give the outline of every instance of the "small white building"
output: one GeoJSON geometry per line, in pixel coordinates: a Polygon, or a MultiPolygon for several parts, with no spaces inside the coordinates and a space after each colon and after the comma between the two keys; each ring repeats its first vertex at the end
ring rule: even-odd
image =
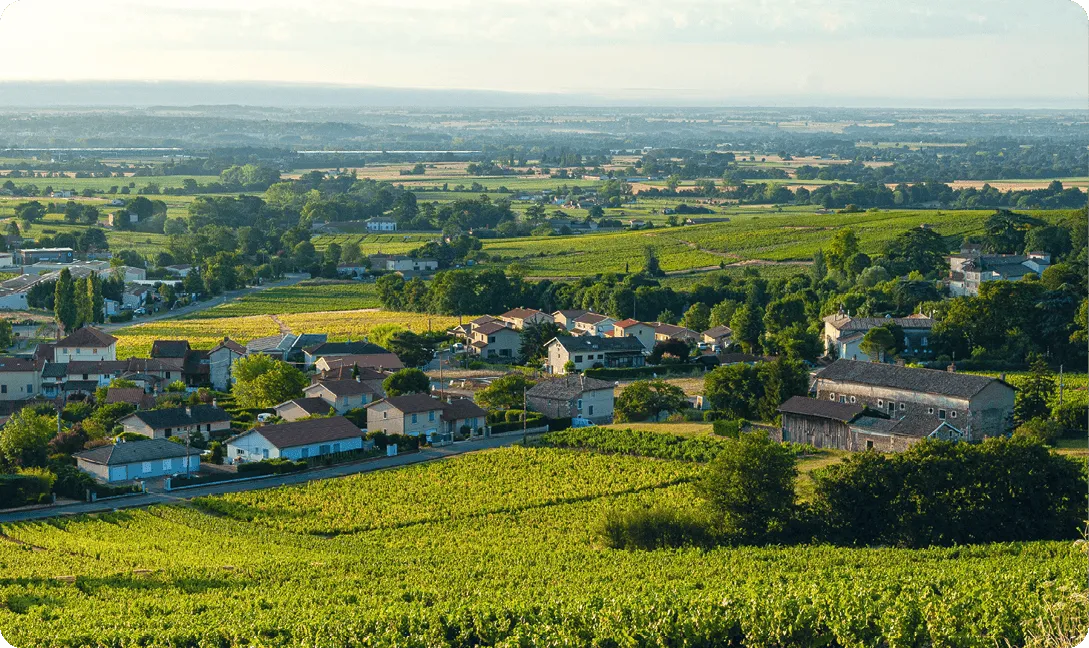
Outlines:
{"type": "Polygon", "coordinates": [[[395,232],[397,229],[397,225],[395,220],[388,218],[382,218],[376,217],[368,220],[366,225],[369,232],[395,232]]]}
{"type": "Polygon", "coordinates": [[[84,326],[56,343],[54,347],[54,356],[53,361],[59,363],[67,363],[73,361],[115,361],[117,338],[93,327],[84,326]]]}
{"type": "Polygon", "coordinates": [[[114,445],[102,446],[75,454],[78,468],[92,475],[101,482],[111,483],[167,476],[199,470],[200,458],[200,451],[177,443],[161,439],[149,439],[126,442],[121,441],[114,445]]]}
{"type": "Polygon", "coordinates": [[[280,458],[295,460],[360,449],[364,448],[363,432],[350,421],[342,416],[310,419],[287,423],[257,427],[235,436],[227,441],[227,461],[232,464],[280,458]]]}

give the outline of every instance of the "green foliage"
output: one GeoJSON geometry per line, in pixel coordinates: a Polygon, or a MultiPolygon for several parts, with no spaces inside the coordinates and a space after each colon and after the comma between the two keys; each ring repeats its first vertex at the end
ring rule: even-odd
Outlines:
{"type": "Polygon", "coordinates": [[[885,326],[879,326],[873,328],[866,332],[859,346],[860,351],[868,355],[872,361],[884,361],[887,354],[897,346],[897,341],[889,327],[885,326]]]}
{"type": "Polygon", "coordinates": [[[772,362],[759,362],[754,365],[740,364],[721,366],[706,374],[704,381],[704,395],[710,402],[714,410],[722,412],[731,418],[758,419],[772,422],[777,416],[777,409],[780,404],[794,395],[804,395],[808,390],[808,374],[803,364],[796,360],[780,358],[772,362]]]}
{"type": "Polygon", "coordinates": [[[627,385],[616,399],[614,409],[617,422],[643,421],[652,418],[657,419],[660,413],[678,411],[687,404],[687,397],[681,388],[661,380],[640,380],[627,385]]]}
{"type": "Polygon", "coordinates": [[[237,359],[231,369],[235,382],[232,388],[232,393],[237,403],[243,408],[268,408],[285,401],[302,396],[302,390],[308,383],[306,376],[296,368],[284,362],[262,354],[256,354],[237,359]]]}
{"type": "Polygon", "coordinates": [[[522,364],[531,365],[543,359],[546,353],[544,344],[558,336],[567,334],[563,328],[553,323],[547,322],[533,322],[524,326],[520,334],[518,355],[522,364]]]}
{"type": "Polygon", "coordinates": [[[1053,373],[1042,358],[1036,358],[1031,364],[1029,374],[1019,383],[1015,398],[1014,416],[1015,422],[1022,423],[1035,419],[1048,416],[1050,412],[1049,403],[1056,389],[1056,385],[1053,373]]]}
{"type": "Polygon", "coordinates": [[[49,501],[52,488],[57,478],[55,474],[47,470],[39,468],[21,469],[18,474],[0,474],[0,507],[7,508],[44,503],[49,501]]]}
{"type": "Polygon", "coordinates": [[[47,444],[56,432],[57,424],[54,416],[36,413],[32,408],[27,407],[13,414],[0,430],[0,457],[8,466],[25,467],[44,466],[47,458],[47,444]]]}
{"type": "Polygon", "coordinates": [[[657,506],[630,510],[615,510],[610,512],[602,523],[599,533],[608,547],[615,549],[629,549],[650,550],[694,545],[698,546],[711,544],[708,520],[698,512],[677,507],[657,506]]]}
{"type": "Polygon", "coordinates": [[[781,444],[773,442],[762,432],[745,433],[735,440],[727,440],[723,449],[710,464],[700,484],[700,491],[712,511],[716,527],[731,541],[746,543],[774,541],[785,535],[794,513],[794,480],[797,473],[796,460],[792,452],[781,444]]]}
{"type": "Polygon", "coordinates": [[[474,400],[480,406],[490,410],[510,410],[522,407],[524,391],[537,384],[521,372],[514,372],[493,380],[491,384],[475,393],[474,400]]]}
{"type": "Polygon", "coordinates": [[[1011,440],[996,438],[977,444],[925,441],[912,445],[907,451],[887,457],[871,452],[850,455],[841,463],[815,472],[816,496],[813,506],[815,518],[823,521],[823,538],[834,542],[848,544],[886,544],[907,547],[1048,539],[1071,539],[1079,537],[1086,504],[1086,478],[1083,465],[1022,438],[1011,440]]]}
{"type": "Polygon", "coordinates": [[[430,392],[430,379],[423,371],[413,368],[407,368],[396,372],[383,380],[383,388],[388,397],[394,397],[406,394],[417,393],[426,394],[430,392]]]}
{"type": "Polygon", "coordinates": [[[1044,418],[1033,418],[1023,423],[1014,429],[1012,437],[1020,439],[1024,439],[1030,442],[1046,445],[1053,445],[1063,433],[1063,426],[1057,421],[1044,418]]]}

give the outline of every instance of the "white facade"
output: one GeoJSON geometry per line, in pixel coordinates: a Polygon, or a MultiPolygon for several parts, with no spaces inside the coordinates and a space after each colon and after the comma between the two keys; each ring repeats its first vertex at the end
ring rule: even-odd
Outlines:
{"type": "Polygon", "coordinates": [[[73,361],[116,361],[116,343],[113,343],[106,347],[67,347],[57,346],[54,350],[54,361],[60,363],[67,363],[73,361]]]}
{"type": "Polygon", "coordinates": [[[397,228],[396,221],[385,219],[371,219],[366,223],[368,231],[373,232],[394,232],[397,228]]]}
{"type": "Polygon", "coordinates": [[[363,449],[363,435],[338,440],[281,448],[277,448],[260,433],[258,428],[227,442],[227,461],[232,464],[240,462],[254,462],[269,459],[282,458],[296,460],[328,454],[363,449]]]}

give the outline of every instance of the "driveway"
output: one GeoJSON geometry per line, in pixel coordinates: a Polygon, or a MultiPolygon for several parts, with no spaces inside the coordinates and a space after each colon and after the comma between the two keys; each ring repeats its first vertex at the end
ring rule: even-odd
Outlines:
{"type": "Polygon", "coordinates": [[[293,285],[310,278],[309,274],[304,273],[300,274],[287,274],[282,280],[228,292],[209,300],[192,303],[184,307],[133,320],[129,322],[103,324],[98,327],[106,331],[112,331],[140,324],[154,322],[166,319],[178,318],[221,305],[238,298],[267,289],[293,285]]]}
{"type": "Polygon", "coordinates": [[[453,457],[470,452],[511,445],[521,441],[522,437],[520,433],[508,433],[487,439],[459,442],[449,446],[424,449],[418,452],[354,463],[344,464],[290,474],[275,476],[253,481],[228,482],[169,492],[153,491],[140,495],[90,503],[84,502],[78,504],[0,514],[0,523],[8,523],[110,511],[125,508],[133,508],[188,500],[196,497],[276,487],[387,469],[392,469],[414,464],[453,457]]]}

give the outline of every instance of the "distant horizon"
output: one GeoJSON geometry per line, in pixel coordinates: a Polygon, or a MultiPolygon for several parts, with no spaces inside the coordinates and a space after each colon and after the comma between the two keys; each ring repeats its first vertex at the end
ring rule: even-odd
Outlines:
{"type": "Polygon", "coordinates": [[[739,95],[731,97],[692,96],[695,91],[652,89],[622,89],[597,93],[570,91],[509,91],[480,88],[440,88],[381,86],[311,82],[232,80],[187,81],[183,80],[0,80],[0,108],[141,108],[170,107],[339,108],[526,108],[767,109],[981,111],[1089,111],[1089,97],[1032,97],[1029,104],[1025,97],[917,98],[913,101],[896,97],[860,96],[837,96],[824,94],[770,95],[739,95]]]}

